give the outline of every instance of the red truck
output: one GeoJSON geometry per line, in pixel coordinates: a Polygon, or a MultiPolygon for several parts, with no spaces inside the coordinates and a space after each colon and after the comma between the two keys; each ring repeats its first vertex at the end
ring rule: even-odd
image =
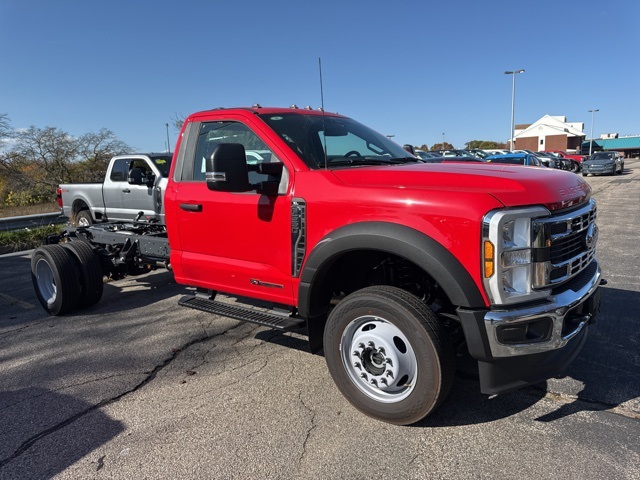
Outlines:
{"type": "Polygon", "coordinates": [[[339,390],[360,412],[393,424],[411,424],[425,417],[445,399],[453,384],[457,358],[466,356],[477,360],[481,392],[494,395],[560,374],[580,352],[599,309],[601,274],[595,255],[597,239],[596,205],[587,182],[569,172],[504,165],[424,163],[384,136],[349,118],[313,109],[253,108],[216,109],[193,114],[186,119],[175,150],[164,198],[166,224],[147,221],[105,223],[67,229],[34,252],[31,265],[33,283],[40,302],[50,314],[59,315],[96,304],[101,299],[103,275],[117,278],[163,267],[172,268],[177,282],[196,288],[196,294],[182,297],[180,305],[282,330],[305,329],[311,353],[324,353],[329,370],[339,390]]]}

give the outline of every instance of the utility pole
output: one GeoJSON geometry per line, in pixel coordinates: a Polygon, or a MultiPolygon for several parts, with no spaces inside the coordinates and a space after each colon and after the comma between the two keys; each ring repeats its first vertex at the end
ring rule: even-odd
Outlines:
{"type": "Polygon", "coordinates": [[[511,114],[511,122],[509,142],[510,150],[514,150],[514,122],[515,100],[515,75],[526,72],[523,68],[519,70],[509,71],[505,71],[504,74],[508,75],[512,75],[512,91],[511,114]]]}
{"type": "Polygon", "coordinates": [[[593,110],[588,110],[592,115],[592,120],[590,138],[589,152],[589,156],[591,156],[592,152],[593,140],[593,134],[594,118],[594,114],[600,110],[598,109],[591,109],[593,110]]]}

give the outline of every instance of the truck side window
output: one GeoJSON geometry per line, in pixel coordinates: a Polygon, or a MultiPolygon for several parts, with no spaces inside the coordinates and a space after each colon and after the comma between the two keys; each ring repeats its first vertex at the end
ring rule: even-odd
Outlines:
{"type": "MultiPolygon", "coordinates": [[[[271,163],[280,161],[264,142],[243,123],[222,121],[218,122],[205,122],[201,124],[195,154],[193,168],[193,181],[205,181],[206,159],[212,155],[216,147],[221,143],[239,143],[244,145],[247,165],[255,165],[259,163],[271,163]]],[[[261,181],[272,180],[268,175],[260,174],[250,170],[249,179],[251,183],[257,183],[261,181]]]]}
{"type": "Polygon", "coordinates": [[[130,161],[129,159],[119,159],[114,161],[110,177],[110,180],[114,182],[120,182],[127,181],[128,165],[130,161]]]}
{"type": "Polygon", "coordinates": [[[131,170],[135,168],[139,169],[142,173],[144,177],[147,177],[148,175],[153,173],[149,165],[145,160],[141,159],[134,159],[130,161],[129,170],[131,170]]]}

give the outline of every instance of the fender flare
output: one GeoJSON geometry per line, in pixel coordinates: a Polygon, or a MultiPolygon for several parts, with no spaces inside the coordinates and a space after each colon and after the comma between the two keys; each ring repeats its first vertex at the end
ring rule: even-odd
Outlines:
{"type": "Polygon", "coordinates": [[[455,306],[470,308],[486,308],[483,297],[472,277],[452,253],[436,240],[413,228],[388,222],[362,222],[341,227],[325,236],[310,253],[304,265],[300,280],[298,308],[300,315],[306,319],[323,315],[314,306],[314,284],[320,282],[336,259],[346,252],[358,250],[375,250],[398,255],[414,263],[434,278],[455,306]]]}

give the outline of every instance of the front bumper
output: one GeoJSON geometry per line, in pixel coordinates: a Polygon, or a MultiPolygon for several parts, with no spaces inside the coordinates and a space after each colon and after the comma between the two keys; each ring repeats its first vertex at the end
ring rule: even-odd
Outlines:
{"type": "Polygon", "coordinates": [[[545,380],[562,374],[579,354],[587,338],[589,324],[594,322],[599,310],[601,273],[597,260],[593,260],[587,268],[543,303],[506,310],[474,310],[458,308],[457,312],[462,324],[469,353],[478,361],[481,391],[486,394],[497,394],[545,380]],[[534,333],[545,332],[527,341],[513,341],[523,332],[527,333],[530,325],[534,333]],[[538,326],[549,323],[548,332],[538,326]]]}
{"type": "Polygon", "coordinates": [[[611,174],[615,173],[616,167],[614,163],[609,165],[583,165],[582,172],[586,174],[611,174]]]}
{"type": "Polygon", "coordinates": [[[591,278],[577,280],[578,284],[553,295],[543,304],[505,310],[492,310],[486,313],[484,320],[491,356],[496,358],[535,354],[560,349],[581,332],[586,325],[594,321],[599,309],[599,287],[601,280],[601,271],[596,261],[591,269],[586,269],[585,273],[592,270],[591,278]]]}

